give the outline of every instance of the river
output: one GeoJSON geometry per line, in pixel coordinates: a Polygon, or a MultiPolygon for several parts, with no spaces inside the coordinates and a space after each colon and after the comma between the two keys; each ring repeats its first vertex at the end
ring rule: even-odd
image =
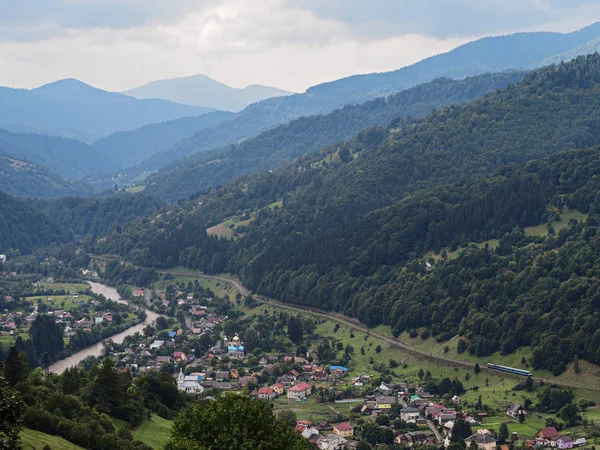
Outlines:
{"type": "MultiPolygon", "coordinates": [[[[89,356],[101,356],[103,351],[103,346],[102,341],[74,354],[62,360],[60,360],[50,366],[50,371],[57,374],[62,374],[68,368],[76,365],[89,356]]],[[[147,317],[144,322],[129,328],[122,332],[112,336],[109,339],[118,344],[122,343],[127,336],[131,336],[138,332],[141,333],[145,326],[155,321],[160,315],[150,310],[145,310],[147,317]]],[[[120,300],[120,296],[114,288],[98,283],[88,282],[93,292],[97,294],[102,294],[108,299],[124,304],[128,304],[125,300],[120,300]]]]}

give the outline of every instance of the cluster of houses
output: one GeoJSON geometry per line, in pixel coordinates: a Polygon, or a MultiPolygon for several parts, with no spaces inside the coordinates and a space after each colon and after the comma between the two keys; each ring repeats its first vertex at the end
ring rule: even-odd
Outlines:
{"type": "Polygon", "coordinates": [[[330,450],[349,449],[358,447],[359,441],[349,439],[354,435],[354,427],[348,422],[344,422],[332,425],[324,424],[313,426],[312,422],[305,420],[300,420],[296,422],[295,430],[311,443],[315,445],[322,450],[330,450]],[[323,433],[327,431],[330,433],[323,433]]]}
{"type": "MultiPolygon", "coordinates": [[[[63,328],[65,337],[72,337],[78,329],[89,331],[96,325],[107,323],[111,323],[113,319],[113,313],[109,310],[101,311],[82,317],[81,314],[74,311],[59,309],[51,309],[44,312],[44,314],[54,317],[57,324],[60,324],[63,328]]],[[[20,331],[26,331],[39,315],[38,306],[34,303],[30,312],[26,313],[19,311],[9,312],[5,309],[5,313],[0,315],[0,331],[8,333],[10,335],[14,335],[20,331]]],[[[77,293],[70,296],[75,299],[77,304],[81,307],[87,303],[83,300],[76,300],[80,297],[77,293]]],[[[52,305],[55,300],[51,297],[46,297],[46,304],[52,305]]],[[[93,300],[89,300],[89,306],[98,306],[100,302],[93,300]]],[[[10,303],[14,302],[14,298],[10,296],[5,296],[5,302],[10,303]]]]}

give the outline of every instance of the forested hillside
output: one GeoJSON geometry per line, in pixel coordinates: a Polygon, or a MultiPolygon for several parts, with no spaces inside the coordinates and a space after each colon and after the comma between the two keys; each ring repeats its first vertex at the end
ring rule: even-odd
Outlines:
{"type": "Polygon", "coordinates": [[[48,246],[55,243],[63,243],[67,241],[69,237],[52,219],[41,212],[29,206],[22,201],[9,196],[0,191],[0,253],[5,254],[13,250],[23,253],[27,253],[40,246],[48,246]]]}
{"type": "Polygon", "coordinates": [[[133,166],[159,152],[169,148],[187,136],[202,130],[218,125],[235,117],[235,113],[216,111],[195,117],[186,117],[162,123],[149,124],[132,131],[117,132],[92,144],[92,149],[117,164],[119,170],[133,166]]]}
{"type": "Polygon", "coordinates": [[[213,186],[230,182],[235,178],[265,169],[275,169],[303,155],[313,153],[324,147],[352,137],[361,130],[371,126],[388,125],[393,119],[410,116],[422,117],[430,113],[432,109],[467,102],[521,80],[525,73],[516,72],[478,76],[462,80],[438,79],[391,96],[374,100],[358,105],[348,106],[324,116],[319,115],[301,118],[261,134],[257,137],[219,151],[202,153],[166,168],[148,179],[146,192],[168,201],[185,198],[195,191],[208,189],[213,186]]]}
{"type": "Polygon", "coordinates": [[[27,134],[11,133],[0,128],[0,154],[33,163],[39,166],[45,167],[61,176],[71,180],[77,180],[93,174],[106,173],[116,170],[117,166],[109,157],[99,154],[87,145],[74,139],[67,139],[38,134],[27,134]]]}
{"type": "Polygon", "coordinates": [[[55,200],[30,200],[32,205],[52,218],[60,226],[80,238],[88,235],[95,236],[108,232],[112,227],[122,226],[135,219],[155,213],[166,206],[160,201],[142,194],[121,193],[117,193],[89,198],[67,197],[55,200]]]}
{"type": "Polygon", "coordinates": [[[348,104],[355,104],[386,96],[441,77],[460,78],[486,73],[537,67],[542,60],[583,45],[600,36],[600,24],[595,24],[579,31],[565,34],[544,32],[536,33],[521,33],[507,36],[489,37],[466,44],[446,53],[429,58],[407,67],[390,72],[353,76],[312,87],[306,93],[265,100],[245,109],[232,121],[210,130],[200,132],[168,150],[157,154],[140,165],[135,171],[155,170],[169,163],[193,154],[229,145],[242,139],[256,136],[261,132],[303,116],[327,113],[348,104]]]}
{"type": "Polygon", "coordinates": [[[460,330],[470,351],[482,356],[498,350],[509,352],[522,345],[536,346],[535,366],[560,371],[574,353],[598,363],[596,335],[578,336],[581,313],[593,307],[596,259],[597,193],[600,156],[598,149],[561,153],[536,162],[526,162],[568,149],[582,149],[600,144],[600,55],[594,55],[527,75],[521,83],[464,106],[452,106],[417,122],[399,120],[390,127],[364,130],[354,140],[322,151],[274,173],[264,172],[232,185],[215,189],[192,202],[175,207],[171,213],[133,222],[122,230],[115,230],[89,250],[101,253],[118,253],[137,264],[158,267],[186,266],[215,273],[228,270],[238,274],[250,289],[288,301],[341,311],[360,318],[369,325],[388,324],[398,333],[408,328],[427,326],[435,336],[446,339],[460,330]],[[427,275],[419,259],[425,252],[493,238],[500,239],[498,249],[469,250],[455,261],[448,261],[427,275]],[[525,236],[524,226],[544,224],[567,206],[589,214],[587,223],[576,223],[547,238],[525,236]],[[230,216],[247,217],[251,211],[258,211],[235,242],[208,237],[204,229],[230,216]],[[505,323],[516,323],[515,314],[544,319],[538,324],[524,323],[528,331],[512,338],[501,325],[483,329],[482,324],[500,315],[497,305],[509,306],[505,323]],[[558,344],[563,351],[553,358],[539,357],[558,344]],[[265,207],[282,198],[282,208],[265,207]]]}
{"type": "Polygon", "coordinates": [[[25,197],[54,198],[69,195],[85,195],[90,193],[91,187],[81,182],[74,182],[65,179],[45,168],[36,165],[30,162],[2,154],[0,149],[0,190],[14,196],[25,197]]]}

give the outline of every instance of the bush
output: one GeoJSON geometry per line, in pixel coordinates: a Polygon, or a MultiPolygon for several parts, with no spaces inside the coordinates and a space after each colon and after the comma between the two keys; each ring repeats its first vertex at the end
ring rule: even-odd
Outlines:
{"type": "Polygon", "coordinates": [[[424,340],[428,339],[429,338],[431,334],[429,330],[427,329],[426,329],[421,332],[420,337],[424,340]]]}

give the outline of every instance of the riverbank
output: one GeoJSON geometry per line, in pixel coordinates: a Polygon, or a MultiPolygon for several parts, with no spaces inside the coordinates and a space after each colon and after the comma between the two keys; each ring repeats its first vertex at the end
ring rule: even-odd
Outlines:
{"type": "MultiPolygon", "coordinates": [[[[68,368],[78,365],[82,361],[89,356],[97,357],[102,355],[104,341],[101,341],[51,365],[49,369],[52,373],[61,374],[68,368]]],[[[161,315],[149,310],[144,310],[146,314],[146,320],[139,324],[133,326],[120,333],[114,335],[108,339],[118,344],[123,343],[126,337],[134,335],[136,333],[141,333],[146,326],[153,323],[161,315]]],[[[121,300],[119,295],[115,288],[100,283],[88,282],[91,288],[92,292],[102,295],[108,299],[115,301],[122,304],[128,304],[126,300],[121,300]]]]}

